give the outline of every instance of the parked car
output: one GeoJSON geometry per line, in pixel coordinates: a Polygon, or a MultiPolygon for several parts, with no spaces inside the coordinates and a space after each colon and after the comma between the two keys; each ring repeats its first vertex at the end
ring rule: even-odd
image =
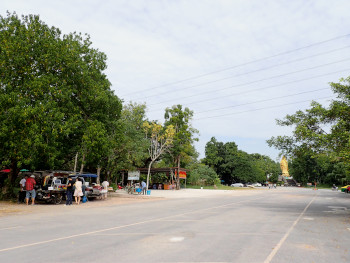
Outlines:
{"type": "Polygon", "coordinates": [[[261,187],[263,185],[260,183],[253,183],[252,186],[257,187],[261,187]]]}
{"type": "Polygon", "coordinates": [[[83,192],[86,197],[92,199],[90,198],[102,197],[102,193],[103,187],[95,182],[97,177],[97,175],[95,174],[77,174],[75,175],[70,175],[73,179],[74,182],[78,176],[81,181],[82,181],[83,185],[83,192]]]}
{"type": "Polygon", "coordinates": [[[245,186],[241,183],[235,183],[230,185],[232,186],[230,187],[243,187],[245,186]]]}

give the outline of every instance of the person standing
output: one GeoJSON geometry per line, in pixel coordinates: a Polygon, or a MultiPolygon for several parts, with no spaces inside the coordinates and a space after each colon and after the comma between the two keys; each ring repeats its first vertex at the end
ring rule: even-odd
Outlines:
{"type": "Polygon", "coordinates": [[[72,205],[73,193],[73,183],[72,178],[69,178],[68,180],[67,187],[66,198],[67,196],[66,201],[66,205],[72,205]]]}
{"type": "Polygon", "coordinates": [[[145,182],[143,181],[141,182],[142,190],[142,194],[145,195],[146,193],[146,188],[147,186],[145,182]]]}
{"type": "Polygon", "coordinates": [[[34,188],[35,184],[36,186],[35,175],[31,175],[30,177],[26,179],[25,185],[26,195],[26,203],[28,206],[29,202],[29,197],[31,197],[32,203],[33,206],[35,202],[36,193],[34,188]]]}
{"type": "Polygon", "coordinates": [[[28,177],[28,175],[25,175],[25,177],[21,179],[19,185],[20,183],[20,189],[19,194],[18,203],[24,203],[25,201],[26,193],[25,188],[25,184],[28,177]]]}
{"type": "Polygon", "coordinates": [[[103,198],[106,199],[107,197],[108,190],[109,184],[109,182],[105,180],[105,181],[102,182],[103,190],[103,198]]]}
{"type": "Polygon", "coordinates": [[[82,183],[78,177],[77,176],[76,181],[74,185],[75,185],[74,195],[76,204],[80,205],[81,198],[83,195],[82,187],[82,183]]]}

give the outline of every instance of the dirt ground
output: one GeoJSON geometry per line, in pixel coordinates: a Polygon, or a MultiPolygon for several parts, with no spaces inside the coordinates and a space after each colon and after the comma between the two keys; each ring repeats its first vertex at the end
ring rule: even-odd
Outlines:
{"type": "MultiPolygon", "coordinates": [[[[91,200],[86,203],[81,203],[78,207],[82,209],[87,208],[129,204],[137,202],[146,202],[165,199],[180,198],[198,198],[212,196],[235,195],[254,195],[262,189],[244,191],[244,190],[235,191],[233,190],[217,190],[195,189],[182,189],[180,190],[151,190],[151,195],[139,195],[135,194],[131,195],[127,194],[124,190],[121,190],[116,193],[109,193],[108,199],[97,199],[91,200]]],[[[64,208],[64,201],[59,205],[38,203],[33,206],[32,205],[20,204],[13,202],[0,201],[0,217],[32,213],[45,213],[58,211],[64,208]]],[[[73,204],[74,207],[79,205],[73,204]]]]}
{"type": "MultiPolygon", "coordinates": [[[[58,205],[41,203],[36,203],[33,207],[32,205],[20,204],[14,202],[6,201],[0,201],[0,217],[11,215],[19,214],[36,213],[41,213],[57,211],[64,207],[65,201],[58,205]]],[[[87,202],[79,204],[79,208],[86,208],[106,206],[119,205],[132,203],[139,202],[145,202],[155,200],[161,198],[152,197],[154,198],[148,197],[135,195],[117,194],[111,193],[107,199],[94,199],[87,202]]],[[[73,200],[73,206],[77,206],[73,200]]]]}

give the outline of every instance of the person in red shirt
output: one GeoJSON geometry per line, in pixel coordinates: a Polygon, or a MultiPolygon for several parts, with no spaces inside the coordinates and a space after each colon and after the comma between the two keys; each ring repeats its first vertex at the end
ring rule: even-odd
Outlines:
{"type": "Polygon", "coordinates": [[[34,205],[36,194],[34,187],[36,184],[35,177],[36,176],[32,175],[26,180],[25,186],[26,194],[26,202],[27,206],[29,202],[29,197],[31,197],[32,201],[32,205],[34,205]]]}

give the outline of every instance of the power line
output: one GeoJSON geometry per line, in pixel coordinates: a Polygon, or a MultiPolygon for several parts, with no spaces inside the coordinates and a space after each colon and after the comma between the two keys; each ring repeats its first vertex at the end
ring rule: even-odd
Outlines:
{"type": "Polygon", "coordinates": [[[244,103],[231,106],[224,107],[220,108],[205,110],[206,111],[195,112],[195,114],[200,114],[202,113],[215,111],[220,110],[237,107],[242,106],[244,106],[258,103],[270,101],[283,98],[300,95],[302,94],[311,93],[317,91],[323,90],[327,90],[330,88],[322,88],[320,89],[319,89],[308,91],[292,94],[287,95],[283,96],[276,97],[263,100],[256,101],[252,102],[244,103]]]}
{"type": "MultiPolygon", "coordinates": [[[[230,89],[236,87],[240,87],[256,83],[263,81],[274,79],[290,75],[297,73],[304,72],[310,70],[327,66],[343,62],[350,60],[350,58],[346,58],[341,60],[324,64],[304,69],[286,73],[277,75],[270,77],[252,81],[227,87],[225,88],[217,89],[200,93],[195,94],[193,95],[177,98],[179,99],[188,98],[202,95],[211,93],[225,90],[230,89]]],[[[161,104],[172,101],[174,100],[172,98],[171,100],[150,104],[150,106],[155,105],[161,104]]]]}
{"type": "MultiPolygon", "coordinates": [[[[199,118],[195,118],[192,120],[200,120],[214,118],[222,117],[226,116],[239,114],[243,113],[256,111],[268,109],[274,108],[281,107],[289,105],[297,104],[307,102],[314,101],[312,100],[303,100],[305,101],[300,101],[289,103],[285,103],[281,105],[277,105],[266,107],[255,109],[243,111],[232,113],[225,114],[212,116],[199,118]]],[[[325,97],[315,99],[317,100],[326,99],[326,98],[328,99],[331,97],[329,96],[325,97]]]]}
{"type": "Polygon", "coordinates": [[[284,55],[298,51],[329,42],[343,38],[350,36],[350,34],[345,34],[347,35],[342,35],[337,37],[322,41],[311,44],[298,48],[279,53],[269,56],[254,60],[240,64],[226,68],[223,69],[210,72],[191,77],[181,80],[170,83],[165,84],[158,86],[145,89],[125,94],[122,94],[122,96],[129,95],[141,92],[142,91],[146,91],[168,86],[185,82],[191,80],[197,79],[206,76],[214,74],[236,68],[244,66],[276,57],[284,55]]]}
{"type": "MultiPolygon", "coordinates": [[[[189,102],[192,104],[197,104],[203,102],[205,102],[218,99],[225,97],[225,98],[237,95],[240,95],[249,93],[253,92],[267,89],[281,86],[294,83],[300,82],[326,76],[350,70],[350,68],[346,68],[348,69],[343,69],[341,70],[314,76],[313,77],[305,78],[297,80],[286,82],[274,85],[272,85],[260,88],[253,89],[246,91],[239,92],[227,95],[220,96],[208,98],[208,99],[193,101],[195,102],[189,102]]],[[[163,108],[158,108],[160,109],[156,109],[148,112],[151,112],[163,110],[163,108]]],[[[188,97],[184,97],[182,98],[192,97],[194,96],[186,96],[188,97]]],[[[169,101],[164,101],[161,103],[169,102],[169,101]]],[[[170,101],[174,101],[175,100],[170,100],[170,101]]],[[[156,104],[152,104],[150,105],[154,105],[156,104]]],[[[156,103],[159,104],[161,104],[160,103],[156,103]]],[[[203,94],[198,94],[201,95],[203,94]]]]}
{"type": "Polygon", "coordinates": [[[276,64],[269,67],[267,67],[260,69],[255,70],[246,72],[223,78],[207,82],[205,82],[194,85],[172,90],[143,97],[142,98],[142,99],[146,99],[171,93],[176,92],[183,90],[187,90],[191,88],[197,87],[210,84],[229,79],[246,75],[253,73],[264,71],[269,69],[278,67],[301,61],[319,56],[331,53],[345,49],[349,48],[350,46],[350,45],[344,47],[336,49],[331,50],[326,52],[324,52],[309,56],[294,60],[289,61],[282,63],[276,64]]]}

